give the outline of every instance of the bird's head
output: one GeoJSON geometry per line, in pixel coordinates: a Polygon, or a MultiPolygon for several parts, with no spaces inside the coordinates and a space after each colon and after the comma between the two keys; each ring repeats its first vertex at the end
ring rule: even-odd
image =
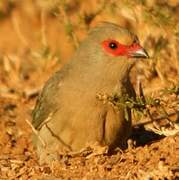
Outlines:
{"type": "Polygon", "coordinates": [[[91,42],[92,46],[96,46],[92,48],[94,48],[100,52],[103,52],[106,57],[120,58],[122,57],[133,58],[150,58],[145,50],[140,44],[139,40],[137,36],[126,29],[123,28],[115,24],[106,22],[105,23],[101,23],[100,25],[93,29],[91,31],[89,34],[89,38],[88,38],[91,42]]]}
{"type": "Polygon", "coordinates": [[[77,56],[83,64],[83,68],[84,68],[86,73],[89,69],[91,75],[95,76],[95,72],[98,76],[106,76],[107,73],[109,77],[111,76],[122,76],[129,72],[130,66],[131,68],[136,59],[145,58],[149,57],[145,50],[140,44],[138,37],[134,34],[123,28],[115,24],[111,23],[102,23],[90,31],[88,36],[81,45],[77,52],[77,56]],[[115,74],[116,71],[116,75],[115,74]]]}

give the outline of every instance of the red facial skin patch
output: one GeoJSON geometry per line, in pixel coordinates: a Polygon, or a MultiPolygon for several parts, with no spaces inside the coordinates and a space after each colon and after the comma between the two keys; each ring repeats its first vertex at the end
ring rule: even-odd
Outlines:
{"type": "Polygon", "coordinates": [[[107,40],[106,40],[102,42],[102,46],[106,52],[107,52],[113,55],[114,56],[124,56],[131,57],[132,53],[133,53],[138,50],[142,48],[138,43],[133,43],[130,45],[124,45],[115,40],[109,39],[107,40]]]}

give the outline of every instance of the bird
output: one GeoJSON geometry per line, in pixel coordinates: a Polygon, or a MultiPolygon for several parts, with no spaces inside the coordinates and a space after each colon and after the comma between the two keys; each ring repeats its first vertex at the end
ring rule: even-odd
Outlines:
{"type": "Polygon", "coordinates": [[[129,77],[131,69],[137,60],[141,58],[148,58],[149,56],[144,48],[140,44],[138,37],[133,33],[126,29],[116,24],[109,22],[103,22],[90,30],[86,38],[82,41],[71,60],[52,76],[50,78],[46,83],[39,96],[32,114],[32,124],[34,129],[33,136],[33,143],[38,155],[40,162],[48,162],[56,159],[56,154],[59,152],[77,152],[88,146],[96,144],[102,147],[106,146],[110,149],[123,146],[130,134],[131,130],[131,114],[130,109],[127,110],[129,119],[126,119],[124,108],[116,108],[109,103],[102,103],[97,97],[98,94],[112,94],[117,93],[121,96],[127,94],[131,97],[135,97],[135,91],[129,77]]]}

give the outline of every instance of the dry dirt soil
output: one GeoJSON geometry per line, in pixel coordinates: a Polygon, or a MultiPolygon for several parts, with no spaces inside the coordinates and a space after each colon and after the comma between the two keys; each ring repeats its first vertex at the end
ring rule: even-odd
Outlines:
{"type": "MultiPolygon", "coordinates": [[[[20,179],[24,180],[33,179],[47,179],[51,180],[56,179],[145,179],[179,179],[179,136],[177,133],[170,136],[159,135],[153,132],[148,131],[142,126],[134,126],[130,141],[126,150],[122,151],[118,149],[110,154],[98,155],[91,155],[91,151],[82,153],[76,156],[70,155],[59,156],[59,161],[49,165],[39,165],[36,155],[31,142],[31,138],[32,128],[30,124],[31,118],[31,113],[38,95],[44,83],[52,73],[63,66],[71,56],[74,50],[72,43],[69,43],[69,39],[66,35],[62,24],[55,17],[42,14],[31,2],[23,6],[17,3],[15,7],[9,7],[5,0],[2,7],[3,16],[0,20],[0,179],[20,179]],[[49,48],[44,49],[42,45],[48,43],[49,48]],[[43,40],[43,34],[45,32],[47,41],[43,40]]],[[[163,85],[162,78],[158,72],[159,76],[155,76],[155,79],[145,84],[149,91],[163,85]]],[[[178,74],[176,70],[171,68],[170,71],[174,80],[178,74]]],[[[82,39],[85,34],[82,30],[76,34],[82,39]]],[[[106,14],[99,16],[96,20],[106,19],[106,14]]],[[[129,24],[124,20],[120,20],[122,25],[129,24]]],[[[71,9],[72,13],[75,6],[72,2],[71,9]]]]}

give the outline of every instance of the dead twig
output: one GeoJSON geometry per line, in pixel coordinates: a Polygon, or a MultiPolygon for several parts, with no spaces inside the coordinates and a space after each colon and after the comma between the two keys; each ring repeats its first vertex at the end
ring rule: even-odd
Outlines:
{"type": "Polygon", "coordinates": [[[14,30],[17,35],[17,36],[22,43],[25,47],[29,47],[29,43],[25,36],[23,34],[20,28],[19,20],[15,14],[11,16],[12,23],[14,28],[14,30]]]}
{"type": "Polygon", "coordinates": [[[41,12],[40,16],[41,22],[41,37],[42,45],[45,47],[47,47],[48,43],[47,44],[46,30],[46,14],[45,10],[42,9],[41,12]]]}
{"type": "Polygon", "coordinates": [[[40,136],[38,131],[36,130],[28,119],[25,119],[25,122],[29,125],[33,132],[39,139],[43,146],[46,147],[46,144],[42,137],[40,136]]]}

